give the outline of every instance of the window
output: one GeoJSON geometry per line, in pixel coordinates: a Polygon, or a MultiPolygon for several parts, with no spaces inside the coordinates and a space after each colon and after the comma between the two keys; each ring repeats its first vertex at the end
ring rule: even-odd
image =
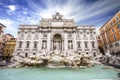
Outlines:
{"type": "Polygon", "coordinates": [[[116,17],[116,21],[120,20],[118,19],[120,18],[116,17]]]}
{"type": "Polygon", "coordinates": [[[113,36],[114,40],[118,39],[117,38],[115,34],[113,36]]]}
{"type": "Polygon", "coordinates": [[[34,48],[37,48],[37,42],[34,42],[34,48]]]}
{"type": "Polygon", "coordinates": [[[106,31],[108,29],[107,25],[106,27],[106,31]]]}
{"type": "Polygon", "coordinates": [[[78,41],[77,44],[77,48],[80,48],[80,41],[78,41]]]}
{"type": "Polygon", "coordinates": [[[30,42],[28,40],[26,43],[26,48],[29,48],[30,42]]]}
{"type": "Polygon", "coordinates": [[[115,46],[119,46],[119,43],[117,42],[116,41],[115,46]]]}
{"type": "Polygon", "coordinates": [[[88,46],[88,42],[86,41],[83,43],[85,44],[85,48],[89,47],[88,46]]]}
{"type": "Polygon", "coordinates": [[[107,46],[105,46],[105,49],[107,49],[107,46]]]}
{"type": "Polygon", "coordinates": [[[33,55],[36,55],[36,53],[33,53],[33,55]]]}
{"type": "Polygon", "coordinates": [[[113,25],[112,21],[110,24],[113,25]]]}
{"type": "Polygon", "coordinates": [[[93,41],[90,43],[92,44],[92,48],[95,48],[95,42],[93,41]]]}
{"type": "Polygon", "coordinates": [[[113,45],[111,44],[108,46],[111,48],[113,48],[113,45]]]}
{"type": "Polygon", "coordinates": [[[22,46],[22,42],[20,40],[19,44],[19,48],[23,47],[22,46]]]}
{"type": "Polygon", "coordinates": [[[112,27],[112,32],[114,32],[114,29],[112,27]]]}
{"type": "Polygon", "coordinates": [[[109,31],[106,32],[107,34],[108,37],[110,33],[109,32],[109,31]]]}
{"type": "Polygon", "coordinates": [[[120,24],[118,24],[118,29],[120,29],[120,24]]]}
{"type": "Polygon", "coordinates": [[[28,57],[28,53],[25,53],[25,57],[28,57]]]}

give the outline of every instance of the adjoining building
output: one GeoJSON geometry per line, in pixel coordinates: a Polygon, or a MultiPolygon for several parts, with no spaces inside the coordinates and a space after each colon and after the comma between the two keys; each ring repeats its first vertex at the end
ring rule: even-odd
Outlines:
{"type": "Polygon", "coordinates": [[[6,26],[0,23],[0,36],[3,32],[4,34],[4,28],[6,28],[6,26]]]}
{"type": "Polygon", "coordinates": [[[6,28],[6,26],[4,26],[4,25],[0,23],[0,56],[2,56],[3,52],[3,51],[5,40],[4,28],[6,28]]]}
{"type": "Polygon", "coordinates": [[[39,25],[29,25],[31,24],[25,25],[20,25],[18,32],[18,34],[15,49],[14,54],[18,55],[20,54],[24,56],[25,57],[32,55],[39,54],[45,51],[46,53],[50,54],[56,52],[54,51],[58,51],[60,54],[65,56],[66,55],[70,52],[76,52],[80,54],[81,53],[87,53],[95,56],[98,52],[98,47],[97,42],[95,29],[92,25],[88,25],[78,26],[75,24],[74,19],[66,19],[62,18],[62,15],[61,15],[57,12],[52,18],[46,19],[43,18],[40,22],[39,25]]]}
{"type": "Polygon", "coordinates": [[[15,37],[11,34],[10,33],[6,33],[5,35],[5,39],[7,40],[4,41],[9,41],[13,38],[15,37]]]}
{"type": "Polygon", "coordinates": [[[104,56],[104,51],[102,46],[102,42],[100,38],[100,36],[97,36],[98,47],[101,54],[102,53],[104,56]]]}
{"type": "Polygon", "coordinates": [[[99,29],[100,33],[101,47],[103,47],[105,54],[108,50],[109,51],[112,53],[120,53],[120,11],[119,11],[109,20],[99,29]]]}
{"type": "Polygon", "coordinates": [[[4,25],[0,23],[0,57],[4,58],[3,57],[4,49],[6,41],[12,40],[10,39],[14,37],[14,36],[8,33],[6,35],[4,32],[4,28],[6,28],[6,26],[4,26],[4,25]]]}
{"type": "Polygon", "coordinates": [[[8,59],[9,58],[11,57],[15,47],[16,43],[16,38],[11,38],[11,39],[5,42],[4,51],[3,53],[3,57],[8,59]]]}

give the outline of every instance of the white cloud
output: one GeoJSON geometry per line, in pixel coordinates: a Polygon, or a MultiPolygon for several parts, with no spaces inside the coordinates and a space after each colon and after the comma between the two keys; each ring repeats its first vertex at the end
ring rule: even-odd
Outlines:
{"type": "Polygon", "coordinates": [[[28,12],[24,11],[23,10],[23,14],[28,14],[28,12]]]}
{"type": "MultiPolygon", "coordinates": [[[[24,21],[23,23],[35,24],[39,24],[38,19],[39,21],[39,19],[44,18],[50,18],[57,12],[61,12],[59,13],[63,15],[63,18],[74,18],[76,22],[76,23],[81,21],[82,22],[86,21],[87,19],[91,18],[95,21],[92,22],[91,20],[90,24],[94,25],[96,29],[97,35],[99,34],[99,28],[105,23],[103,22],[107,20],[109,16],[103,17],[100,18],[100,16],[105,14],[110,11],[114,10],[115,8],[119,6],[120,1],[118,0],[112,0],[106,1],[108,0],[102,0],[104,1],[99,0],[91,4],[87,3],[83,3],[82,1],[84,0],[79,0],[79,3],[78,0],[67,0],[67,2],[63,4],[61,4],[57,2],[59,0],[52,0],[54,1],[48,0],[43,0],[43,1],[42,5],[43,3],[46,7],[41,9],[40,4],[36,4],[36,2],[29,0],[27,0],[28,3],[34,11],[31,11],[30,14],[32,16],[26,17],[19,16],[21,17],[17,20],[20,21],[24,21]],[[97,19],[96,16],[99,16],[97,19]],[[36,20],[37,18],[38,20],[36,20]]],[[[29,13],[27,9],[24,9],[23,14],[25,14],[29,13]]],[[[81,24],[83,23],[79,24],[79,25],[83,25],[81,24]]]]}
{"type": "Polygon", "coordinates": [[[59,12],[63,15],[64,15],[65,18],[74,18],[76,22],[81,21],[97,16],[103,15],[107,12],[109,12],[109,11],[114,9],[120,5],[119,2],[120,4],[120,0],[108,0],[110,1],[104,0],[103,1],[99,0],[97,1],[91,5],[81,2],[84,0],[79,0],[79,3],[78,0],[67,0],[67,2],[63,4],[61,4],[57,2],[59,0],[52,0],[54,1],[48,0],[44,0],[43,3],[46,7],[47,8],[43,8],[43,9],[33,1],[27,0],[29,5],[32,6],[32,7],[35,11],[33,16],[37,16],[36,15],[39,17],[46,18],[50,18],[52,14],[53,15],[55,12],[59,12]]]}
{"type": "MultiPolygon", "coordinates": [[[[84,0],[66,0],[63,4],[61,1],[63,0],[41,0],[42,3],[38,2],[40,1],[38,0],[37,4],[36,1],[32,0],[27,0],[29,6],[25,7],[22,6],[18,4],[12,5],[3,5],[5,8],[6,9],[7,7],[7,13],[10,15],[14,14],[16,16],[12,16],[16,18],[16,21],[14,21],[11,19],[0,19],[0,23],[1,23],[7,26],[6,30],[4,31],[14,34],[15,36],[17,35],[13,33],[18,31],[17,29],[19,24],[39,24],[39,20],[41,20],[41,18],[50,18],[57,12],[61,12],[59,13],[63,15],[63,18],[74,18],[77,24],[78,23],[80,25],[89,23],[93,25],[94,23],[97,31],[98,32],[99,32],[98,30],[104,22],[104,21],[108,19],[108,16],[102,17],[101,16],[111,11],[120,6],[120,0],[108,0],[110,1],[104,0],[98,0],[95,2],[90,4],[86,2],[87,3],[83,3],[84,0]],[[91,18],[93,19],[90,21],[86,21],[91,18]],[[41,5],[44,5],[44,7],[41,7],[41,5]],[[99,15],[99,19],[98,17],[99,15]],[[16,22],[17,21],[19,22],[16,22]]],[[[3,3],[0,3],[1,6],[2,4],[3,3]]],[[[13,1],[15,0],[11,0],[13,1]]]]}
{"type": "Polygon", "coordinates": [[[14,21],[7,19],[0,19],[0,23],[1,23],[6,26],[5,31],[6,32],[11,34],[15,36],[16,38],[17,34],[16,36],[17,30],[15,27],[16,26],[14,21]]]}
{"type": "Polygon", "coordinates": [[[16,9],[16,6],[14,5],[8,5],[10,6],[5,6],[9,9],[7,11],[8,15],[12,15],[16,9]]]}
{"type": "Polygon", "coordinates": [[[9,5],[8,7],[11,11],[15,11],[16,10],[16,6],[14,5],[9,5]]]}

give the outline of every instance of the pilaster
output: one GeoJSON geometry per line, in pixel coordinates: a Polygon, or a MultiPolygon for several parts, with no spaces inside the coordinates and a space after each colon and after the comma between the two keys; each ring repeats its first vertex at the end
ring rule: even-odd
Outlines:
{"type": "Polygon", "coordinates": [[[76,32],[74,30],[73,35],[73,50],[75,50],[76,52],[77,48],[76,39],[76,32]]]}
{"type": "Polygon", "coordinates": [[[38,51],[40,52],[42,49],[42,34],[40,30],[39,34],[38,45],[38,51]]]}
{"type": "Polygon", "coordinates": [[[49,30],[47,36],[47,51],[50,51],[51,41],[50,35],[51,33],[49,28],[49,30]]]}
{"type": "Polygon", "coordinates": [[[67,33],[65,30],[64,35],[64,51],[67,51],[68,49],[68,39],[67,36],[68,38],[67,33]]]}

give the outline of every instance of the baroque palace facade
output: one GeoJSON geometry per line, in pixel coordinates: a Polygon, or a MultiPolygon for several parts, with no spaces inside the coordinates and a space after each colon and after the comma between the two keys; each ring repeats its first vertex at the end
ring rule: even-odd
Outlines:
{"type": "Polygon", "coordinates": [[[76,52],[80,54],[81,53],[88,53],[92,55],[96,55],[99,51],[98,52],[98,47],[97,42],[95,28],[92,26],[87,25],[83,26],[76,26],[74,20],[75,19],[63,19],[61,15],[57,12],[56,14],[52,16],[52,18],[47,19],[43,19],[41,20],[39,25],[20,25],[18,32],[18,33],[15,50],[14,49],[14,54],[18,55],[20,54],[26,57],[32,55],[39,54],[43,52],[46,52],[48,54],[54,53],[56,51],[60,53],[61,54],[66,55],[70,52],[76,52]]]}
{"type": "Polygon", "coordinates": [[[111,19],[106,22],[99,30],[100,32],[100,37],[99,35],[100,39],[100,43],[98,44],[101,44],[100,47],[103,47],[104,51],[105,52],[110,51],[112,53],[118,53],[119,55],[120,51],[120,11],[119,11],[112,17],[111,18],[111,19]]]}

